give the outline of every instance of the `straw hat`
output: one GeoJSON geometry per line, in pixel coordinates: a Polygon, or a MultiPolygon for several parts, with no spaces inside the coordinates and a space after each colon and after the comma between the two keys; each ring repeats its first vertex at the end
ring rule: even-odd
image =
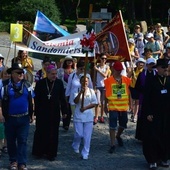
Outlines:
{"type": "Polygon", "coordinates": [[[73,62],[77,62],[77,59],[72,57],[71,55],[67,55],[66,57],[61,59],[60,62],[62,62],[62,63],[67,60],[72,60],[73,62]]]}

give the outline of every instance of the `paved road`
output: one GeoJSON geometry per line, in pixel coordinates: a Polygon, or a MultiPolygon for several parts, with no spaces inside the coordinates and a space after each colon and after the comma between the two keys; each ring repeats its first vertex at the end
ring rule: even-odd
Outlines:
{"type": "MultiPolygon", "coordinates": [[[[71,147],[73,136],[73,129],[72,122],[70,128],[68,132],[65,132],[61,127],[60,130],[59,147],[58,156],[55,162],[49,162],[47,159],[37,160],[31,155],[33,135],[35,128],[35,124],[31,124],[31,126],[28,141],[28,168],[31,170],[91,170],[145,170],[149,168],[143,156],[142,151],[141,142],[137,141],[134,137],[136,124],[128,122],[128,127],[125,131],[123,135],[124,143],[123,147],[116,146],[116,151],[113,155],[108,153],[110,140],[109,139],[109,132],[108,125],[107,121],[103,124],[99,124],[95,125],[92,137],[90,155],[88,160],[81,160],[80,155],[74,153],[71,147]]],[[[2,54],[6,57],[8,53],[8,48],[2,47],[1,46],[9,46],[10,44],[9,39],[9,35],[0,33],[0,52],[2,54]]],[[[4,153],[0,159],[0,170],[8,170],[8,156],[4,153]]],[[[36,71],[40,68],[40,60],[36,59],[33,59],[36,71]]],[[[11,59],[14,55],[13,50],[11,50],[7,63],[9,67],[11,59]]],[[[164,168],[158,168],[158,170],[162,170],[164,168]]]]}

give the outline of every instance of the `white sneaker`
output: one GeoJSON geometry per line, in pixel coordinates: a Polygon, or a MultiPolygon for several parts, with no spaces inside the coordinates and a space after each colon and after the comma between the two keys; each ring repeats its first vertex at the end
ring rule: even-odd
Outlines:
{"type": "Polygon", "coordinates": [[[169,167],[169,163],[166,161],[162,161],[160,164],[160,166],[165,167],[169,167]]]}
{"type": "Polygon", "coordinates": [[[157,163],[151,163],[149,166],[150,169],[156,169],[157,167],[157,163]]]}
{"type": "Polygon", "coordinates": [[[88,156],[83,156],[82,159],[84,160],[88,160],[88,156]]]}

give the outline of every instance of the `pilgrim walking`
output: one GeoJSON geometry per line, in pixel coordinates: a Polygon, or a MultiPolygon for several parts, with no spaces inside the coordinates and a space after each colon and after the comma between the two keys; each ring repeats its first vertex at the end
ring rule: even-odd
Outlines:
{"type": "Polygon", "coordinates": [[[56,78],[57,72],[57,70],[54,65],[49,65],[47,68],[47,77],[38,81],[36,84],[35,89],[35,109],[36,123],[36,127],[34,135],[33,147],[32,152],[33,155],[38,157],[47,156],[47,160],[54,161],[56,156],[57,156],[58,144],[59,122],[60,124],[60,109],[64,118],[66,118],[67,108],[66,100],[65,95],[64,88],[63,84],[61,80],[56,78]]]}

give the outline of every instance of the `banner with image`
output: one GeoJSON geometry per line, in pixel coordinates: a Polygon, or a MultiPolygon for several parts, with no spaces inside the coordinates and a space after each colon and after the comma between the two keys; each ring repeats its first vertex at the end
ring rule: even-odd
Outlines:
{"type": "Polygon", "coordinates": [[[126,61],[130,61],[130,57],[129,49],[126,36],[124,25],[121,13],[121,11],[119,11],[113,18],[103,29],[97,36],[96,39],[97,43],[96,52],[99,53],[105,53],[107,56],[108,60],[113,60],[126,61]]]}

